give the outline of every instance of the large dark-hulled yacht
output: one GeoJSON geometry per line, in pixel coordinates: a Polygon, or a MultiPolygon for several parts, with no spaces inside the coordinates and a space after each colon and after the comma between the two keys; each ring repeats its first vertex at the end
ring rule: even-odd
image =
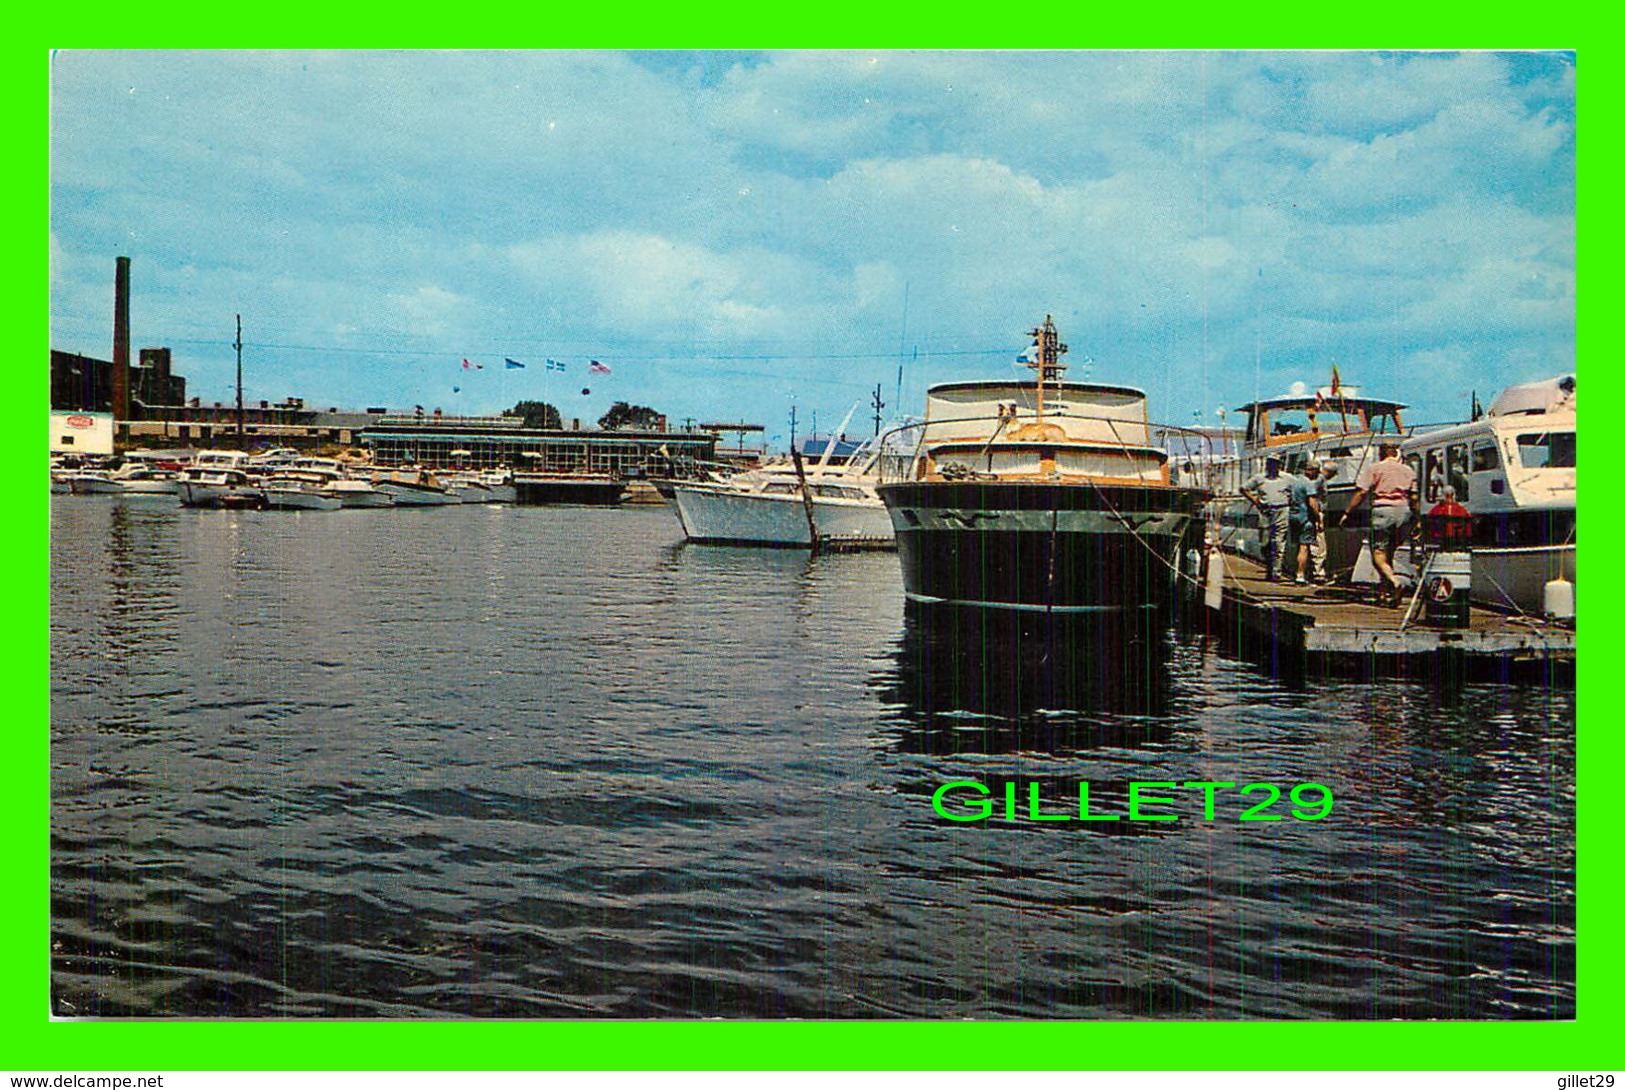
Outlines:
{"type": "Polygon", "coordinates": [[[1075,613],[1155,607],[1170,600],[1184,550],[1200,543],[1200,514],[1208,493],[1170,480],[1167,451],[1154,444],[1144,393],[1129,387],[1064,381],[1063,346],[1052,319],[1047,317],[1021,361],[1034,369],[1032,380],[949,382],[929,389],[925,421],[912,426],[919,438],[906,480],[881,484],[878,490],[892,518],[908,599],[978,607],[1075,613]]]}

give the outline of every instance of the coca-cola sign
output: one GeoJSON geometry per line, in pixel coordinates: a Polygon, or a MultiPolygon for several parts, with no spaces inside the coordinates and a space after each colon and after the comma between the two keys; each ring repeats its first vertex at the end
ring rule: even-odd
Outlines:
{"type": "Polygon", "coordinates": [[[83,415],[72,415],[67,417],[65,421],[66,425],[72,428],[81,429],[91,428],[95,426],[95,422],[94,418],[83,415]]]}

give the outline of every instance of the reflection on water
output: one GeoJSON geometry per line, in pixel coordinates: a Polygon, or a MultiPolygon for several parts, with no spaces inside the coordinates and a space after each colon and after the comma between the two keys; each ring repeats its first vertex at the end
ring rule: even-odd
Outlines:
{"type": "Polygon", "coordinates": [[[1173,648],[1166,615],[1154,612],[1071,614],[987,610],[908,602],[893,668],[875,679],[878,697],[897,706],[910,725],[898,744],[922,752],[1047,750],[1123,745],[1167,736],[1171,698],[1169,669],[1173,648]]]}
{"type": "Polygon", "coordinates": [[[1326,682],[1286,686],[1176,625],[905,611],[895,555],[685,547],[668,511],[513,508],[210,513],[107,497],[59,497],[52,507],[52,993],[56,1014],[83,1016],[646,1018],[1566,1018],[1574,1016],[1574,693],[1537,687],[1471,686],[1447,699],[1430,685],[1326,682]],[[935,788],[956,779],[1037,786],[1046,809],[1064,807],[1084,781],[1104,808],[1120,811],[1131,781],[1323,782],[1337,793],[1326,821],[1126,823],[944,822],[929,805],[935,788]]]}

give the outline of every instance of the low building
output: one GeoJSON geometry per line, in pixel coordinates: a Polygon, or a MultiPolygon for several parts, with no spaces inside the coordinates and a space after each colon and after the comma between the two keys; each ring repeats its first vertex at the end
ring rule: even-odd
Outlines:
{"type": "Polygon", "coordinates": [[[553,429],[528,429],[517,416],[457,417],[437,414],[390,415],[377,419],[360,434],[359,444],[371,450],[374,461],[384,465],[416,464],[432,468],[456,466],[503,467],[528,472],[632,478],[670,475],[673,465],[714,459],[717,441],[715,434],[696,430],[660,431],[553,429]]]}

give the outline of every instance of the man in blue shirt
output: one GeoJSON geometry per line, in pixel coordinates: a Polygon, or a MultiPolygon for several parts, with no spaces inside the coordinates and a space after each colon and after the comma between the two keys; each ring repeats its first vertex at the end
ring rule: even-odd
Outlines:
{"type": "Polygon", "coordinates": [[[1327,581],[1325,568],[1326,550],[1324,538],[1324,524],[1326,492],[1318,461],[1310,460],[1303,467],[1302,476],[1293,477],[1289,490],[1289,515],[1291,536],[1296,545],[1296,584],[1305,584],[1308,580],[1327,581]]]}

